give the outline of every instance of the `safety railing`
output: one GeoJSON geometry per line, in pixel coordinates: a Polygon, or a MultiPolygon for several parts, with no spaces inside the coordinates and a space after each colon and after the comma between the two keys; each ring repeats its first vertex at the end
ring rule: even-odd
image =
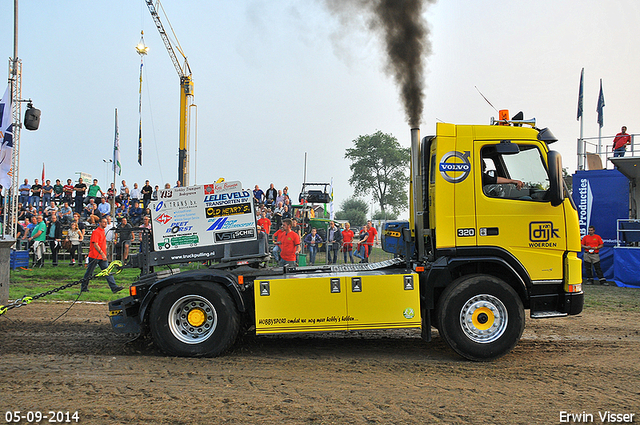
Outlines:
{"type": "Polygon", "coordinates": [[[636,219],[617,219],[617,247],[632,248],[640,249],[640,220],[636,219]]]}
{"type": "MultiPolygon", "coordinates": [[[[595,169],[600,169],[597,164],[593,164],[592,158],[598,158],[601,164],[602,169],[612,169],[615,167],[607,160],[614,157],[613,144],[614,136],[604,136],[600,137],[590,137],[577,139],[578,149],[577,148],[578,156],[578,169],[582,170],[595,169]]],[[[640,142],[636,143],[636,141],[640,141],[640,134],[629,134],[631,137],[631,144],[626,148],[625,157],[640,157],[640,142]]]]}

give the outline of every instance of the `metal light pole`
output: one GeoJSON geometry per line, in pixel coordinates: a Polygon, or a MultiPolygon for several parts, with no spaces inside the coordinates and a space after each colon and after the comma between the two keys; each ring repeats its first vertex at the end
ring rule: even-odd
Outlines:
{"type": "MultiPolygon", "coordinates": [[[[102,159],[105,164],[105,181],[104,179],[105,184],[109,184],[109,188],[110,187],[109,178],[109,164],[113,164],[113,159],[102,159]]],[[[108,187],[107,189],[107,199],[110,205],[111,216],[113,217],[115,202],[115,190],[112,198],[108,198],[108,187]]],[[[114,177],[114,183],[115,181],[115,175],[114,177]]],[[[105,193],[105,191],[102,192],[105,193]]],[[[114,186],[115,188],[115,183],[114,186]]]]}
{"type": "Polygon", "coordinates": [[[103,161],[105,164],[105,176],[104,180],[105,184],[108,184],[109,180],[109,164],[113,163],[113,160],[111,159],[103,159],[103,161]]]}

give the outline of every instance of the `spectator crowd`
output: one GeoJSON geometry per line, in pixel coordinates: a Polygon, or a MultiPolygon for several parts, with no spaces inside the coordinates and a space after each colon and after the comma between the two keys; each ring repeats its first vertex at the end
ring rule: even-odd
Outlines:
{"type": "MultiPolygon", "coordinates": [[[[35,178],[32,185],[27,178],[18,188],[18,206],[16,239],[20,250],[24,245],[33,252],[33,267],[43,267],[45,247],[49,246],[53,266],[58,266],[58,253],[62,248],[70,252],[70,265],[83,264],[82,243],[86,235],[86,231],[97,227],[103,218],[107,219],[106,237],[111,246],[118,242],[123,248],[122,258],[126,260],[129,244],[133,237],[126,229],[141,228],[151,229],[149,203],[158,198],[159,185],[151,186],[149,180],[141,187],[136,183],[130,188],[124,179],[118,189],[112,182],[106,190],[100,187],[96,178],[89,185],[80,178],[75,183],[69,178],[64,185],[58,178],[53,185],[49,179],[42,182],[35,178]],[[108,231],[116,227],[126,231],[108,231]]],[[[163,187],[170,188],[168,183],[163,187]]]]}
{"type": "MultiPolygon", "coordinates": [[[[136,181],[130,188],[124,179],[118,189],[112,182],[106,190],[99,186],[98,178],[86,183],[81,177],[75,183],[69,178],[64,185],[58,178],[53,185],[48,179],[41,183],[38,179],[34,179],[32,185],[27,178],[18,188],[19,199],[17,221],[17,231],[18,249],[24,249],[24,245],[33,252],[33,266],[43,267],[45,246],[50,248],[53,267],[58,265],[58,254],[61,249],[69,250],[71,259],[69,265],[83,264],[82,244],[86,236],[86,231],[97,227],[104,217],[107,221],[105,232],[109,247],[118,243],[123,261],[127,259],[131,241],[135,239],[135,233],[127,229],[142,228],[151,229],[151,219],[150,202],[157,200],[160,188],[146,180],[141,188],[136,181]],[[122,230],[109,232],[114,227],[122,230]]],[[[272,241],[273,249],[272,253],[279,265],[296,264],[298,255],[304,246],[309,254],[309,263],[314,266],[318,251],[322,249],[327,252],[327,264],[337,264],[340,251],[345,262],[354,263],[354,256],[362,262],[367,262],[371,250],[378,239],[376,230],[370,221],[355,234],[349,223],[339,224],[332,220],[326,228],[318,229],[309,225],[309,220],[315,218],[316,206],[306,204],[306,199],[297,199],[305,208],[294,208],[287,186],[277,191],[272,182],[265,192],[257,184],[252,192],[257,216],[257,227],[259,232],[264,232],[263,239],[272,241]]],[[[171,185],[167,182],[163,189],[170,189],[171,185]]],[[[179,180],[175,187],[181,186],[179,180]]]]}
{"type": "MultiPolygon", "coordinates": [[[[265,193],[257,184],[253,191],[253,200],[256,207],[258,231],[265,232],[272,241],[274,247],[272,253],[279,265],[297,265],[297,255],[301,253],[303,245],[308,249],[310,265],[314,265],[318,251],[324,247],[327,254],[327,264],[338,264],[338,252],[342,253],[344,263],[350,262],[354,263],[354,256],[360,258],[360,262],[368,262],[369,255],[373,246],[378,243],[378,233],[370,220],[359,230],[357,236],[351,228],[350,223],[344,223],[343,229],[334,221],[330,221],[326,229],[319,229],[308,225],[310,219],[315,218],[315,206],[311,205],[306,208],[297,208],[293,210],[291,200],[286,186],[281,190],[275,190],[273,182],[265,193]]],[[[297,199],[301,204],[305,206],[305,199],[297,199]]]]}

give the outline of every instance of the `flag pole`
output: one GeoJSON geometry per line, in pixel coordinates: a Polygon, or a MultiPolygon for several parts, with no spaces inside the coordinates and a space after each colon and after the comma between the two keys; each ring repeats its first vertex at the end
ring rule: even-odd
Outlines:
{"type": "Polygon", "coordinates": [[[119,139],[118,130],[118,119],[117,108],[115,108],[115,132],[114,139],[113,162],[113,177],[114,191],[113,196],[110,200],[111,214],[112,218],[115,218],[115,200],[117,188],[116,183],[115,185],[116,179],[116,171],[119,166],[118,143],[118,137],[119,139]]]}
{"type": "MultiPolygon", "coordinates": [[[[114,188],[116,184],[116,170],[118,166],[116,162],[117,156],[117,148],[114,142],[114,151],[113,174],[113,178],[114,188]]],[[[115,137],[117,140],[118,136],[118,121],[117,108],[115,108],[115,130],[116,134],[115,137]]],[[[114,194],[114,199],[115,197],[115,192],[114,194]]]]}
{"type": "Polygon", "coordinates": [[[584,164],[585,162],[585,146],[583,138],[583,117],[580,117],[580,135],[578,151],[579,158],[578,167],[579,170],[584,170],[585,168],[584,164]]]}
{"type": "Polygon", "coordinates": [[[602,127],[599,127],[598,139],[599,141],[598,151],[599,155],[602,155],[602,142],[601,137],[602,127]]]}

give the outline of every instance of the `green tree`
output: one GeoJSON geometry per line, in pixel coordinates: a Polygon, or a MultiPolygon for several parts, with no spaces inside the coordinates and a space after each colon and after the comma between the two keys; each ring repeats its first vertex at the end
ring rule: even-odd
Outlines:
{"type": "Polygon", "coordinates": [[[373,215],[372,219],[375,220],[396,220],[398,216],[397,214],[390,212],[385,212],[387,213],[377,210],[373,215]]]}
{"type": "Polygon", "coordinates": [[[382,214],[389,210],[397,215],[408,207],[408,201],[406,187],[409,181],[408,170],[410,162],[410,149],[401,147],[396,138],[391,135],[378,131],[371,135],[360,136],[353,141],[354,147],[346,149],[345,158],[351,160],[350,168],[352,173],[349,182],[355,189],[357,193],[367,194],[372,192],[374,200],[378,203],[382,214]]]}
{"type": "Polygon", "coordinates": [[[367,219],[368,205],[364,200],[355,197],[344,200],[341,204],[339,212],[337,210],[335,217],[339,220],[346,220],[353,226],[365,226],[367,219]]]}

